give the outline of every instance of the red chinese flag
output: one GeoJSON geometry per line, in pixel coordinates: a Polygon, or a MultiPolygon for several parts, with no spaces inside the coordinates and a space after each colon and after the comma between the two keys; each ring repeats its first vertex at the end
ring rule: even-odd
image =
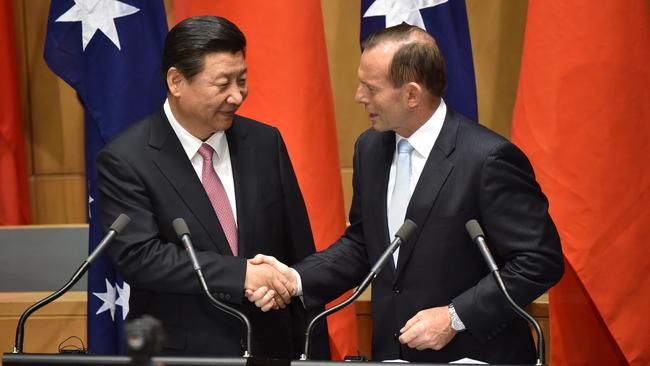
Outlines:
{"type": "Polygon", "coordinates": [[[2,177],[0,181],[0,225],[16,225],[29,224],[31,220],[29,194],[25,156],[24,138],[23,134],[16,54],[15,35],[13,21],[12,1],[0,1],[0,54],[0,70],[3,70],[5,77],[3,84],[0,88],[0,173],[2,177]]]}
{"type": "MultiPolygon", "coordinates": [[[[181,1],[176,0],[173,8],[174,24],[190,16],[210,14],[224,17],[234,22],[246,34],[249,95],[239,111],[242,115],[272,124],[279,128],[285,140],[308,210],[317,249],[322,250],[338,239],[345,227],[345,221],[334,111],[320,0],[286,0],[280,5],[274,1],[253,0],[249,1],[209,0],[181,1]]],[[[328,318],[332,357],[336,359],[357,354],[357,333],[355,307],[348,307],[328,318]]]]}
{"type": "Polygon", "coordinates": [[[650,226],[650,72],[650,20],[647,0],[607,1],[585,1],[546,0],[529,2],[522,66],[511,137],[530,157],[543,189],[549,198],[551,213],[559,229],[567,264],[565,278],[550,292],[551,362],[554,366],[595,364],[606,365],[650,365],[650,357],[650,247],[647,242],[647,231],[650,226]]]}

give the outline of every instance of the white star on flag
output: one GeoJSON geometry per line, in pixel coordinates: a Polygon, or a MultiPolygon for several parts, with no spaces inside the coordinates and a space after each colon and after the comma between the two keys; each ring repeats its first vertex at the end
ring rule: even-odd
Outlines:
{"type": "Polygon", "coordinates": [[[82,22],[82,39],[83,49],[84,51],[98,29],[107,36],[120,51],[121,49],[119,38],[114,20],[116,18],[127,16],[138,12],[140,9],[116,0],[75,0],[75,4],[66,12],[59,17],[56,22],[82,22]]]}
{"type": "Polygon", "coordinates": [[[129,305],[130,293],[130,287],[127,282],[123,282],[123,287],[121,288],[117,283],[114,288],[107,278],[105,280],[106,288],[106,292],[100,293],[92,293],[103,302],[100,308],[96,311],[96,316],[106,311],[110,311],[112,320],[115,321],[115,316],[116,306],[122,306],[122,318],[125,320],[130,309],[129,305]],[[116,300],[116,291],[118,296],[116,300]]]}
{"type": "Polygon", "coordinates": [[[106,287],[106,292],[102,293],[92,293],[98,298],[104,302],[95,314],[98,315],[103,312],[109,310],[113,321],[115,320],[114,315],[115,315],[116,305],[115,299],[116,291],[114,287],[110,283],[107,278],[105,279],[106,287]]]}
{"type": "Polygon", "coordinates": [[[426,31],[423,19],[419,10],[421,9],[432,7],[448,2],[448,0],[375,0],[363,15],[363,18],[377,16],[385,16],[385,26],[389,27],[400,24],[404,22],[411,25],[416,26],[426,31]]]}
{"type": "Polygon", "coordinates": [[[123,288],[116,284],[116,288],[118,293],[118,298],[114,304],[122,307],[122,317],[124,321],[128,315],[129,309],[130,287],[127,282],[123,282],[123,288]]]}

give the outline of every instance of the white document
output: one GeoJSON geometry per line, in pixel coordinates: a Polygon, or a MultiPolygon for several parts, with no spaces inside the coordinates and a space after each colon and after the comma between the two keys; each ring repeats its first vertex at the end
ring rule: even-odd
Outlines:
{"type": "Polygon", "coordinates": [[[468,358],[464,358],[462,359],[458,359],[460,360],[450,362],[450,364],[486,364],[488,363],[468,358]]]}
{"type": "MultiPolygon", "coordinates": [[[[469,358],[464,358],[454,361],[453,361],[448,364],[488,364],[485,362],[481,362],[483,361],[476,360],[469,358]]],[[[408,363],[410,362],[405,360],[399,359],[396,359],[392,360],[384,360],[381,362],[392,363],[408,363]]]]}

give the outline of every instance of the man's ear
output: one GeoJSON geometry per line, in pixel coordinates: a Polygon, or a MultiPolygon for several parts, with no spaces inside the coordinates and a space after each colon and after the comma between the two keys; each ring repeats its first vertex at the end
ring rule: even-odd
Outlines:
{"type": "Polygon", "coordinates": [[[421,103],[423,95],[423,89],[421,85],[415,82],[410,82],[403,85],[406,93],[407,102],[409,107],[417,107],[421,103]]]}
{"type": "Polygon", "coordinates": [[[167,72],[166,76],[166,80],[169,91],[174,97],[179,97],[181,92],[181,86],[186,80],[182,73],[178,69],[174,67],[170,67],[167,72]]]}

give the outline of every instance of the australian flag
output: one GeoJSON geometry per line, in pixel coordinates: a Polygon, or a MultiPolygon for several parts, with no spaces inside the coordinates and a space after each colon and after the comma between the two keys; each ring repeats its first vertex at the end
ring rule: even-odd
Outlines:
{"type": "MultiPolygon", "coordinates": [[[[89,224],[89,252],[93,250],[103,236],[96,199],[97,195],[95,159],[103,145],[127,126],[151,113],[163,103],[166,94],[161,73],[161,57],[167,26],[163,0],[52,0],[50,9],[44,55],[50,69],[75,89],[85,112],[86,164],[89,224]]],[[[105,254],[93,263],[88,274],[88,342],[91,353],[112,354],[119,352],[122,346],[122,323],[129,311],[129,286],[115,273],[109,260],[105,254]]],[[[110,222],[116,218],[105,218],[110,222]]]]}
{"type": "Polygon", "coordinates": [[[455,110],[475,121],[478,119],[476,90],[471,46],[466,9],[465,0],[362,0],[360,37],[362,41],[371,34],[383,28],[400,24],[404,22],[424,29],[436,39],[445,59],[448,77],[448,88],[444,95],[445,102],[455,110]]]}

